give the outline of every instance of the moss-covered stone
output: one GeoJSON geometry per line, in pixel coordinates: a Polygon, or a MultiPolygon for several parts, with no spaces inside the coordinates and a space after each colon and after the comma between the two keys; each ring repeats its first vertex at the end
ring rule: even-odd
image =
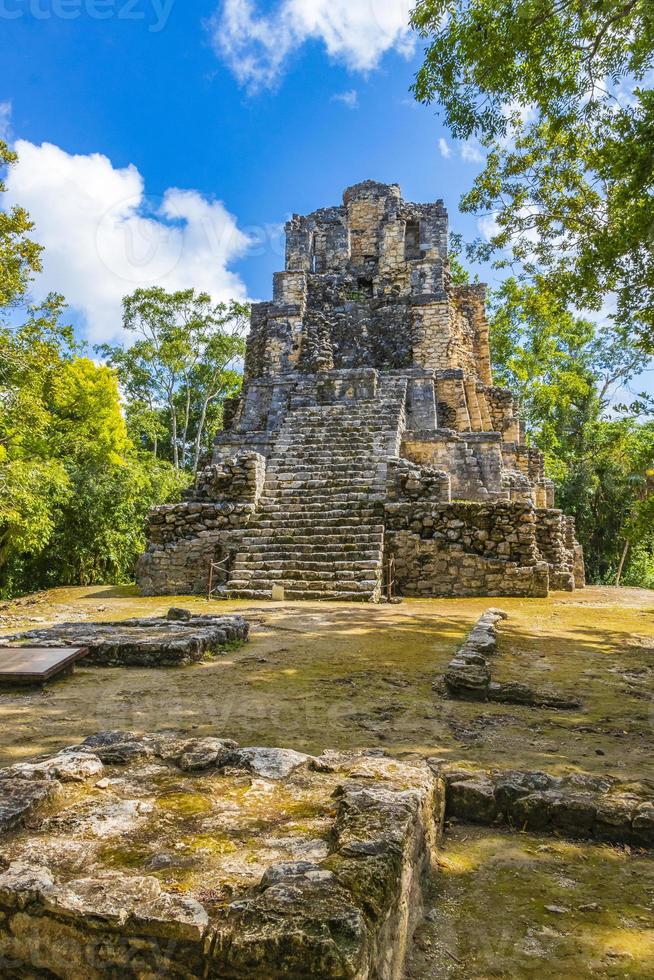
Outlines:
{"type": "Polygon", "coordinates": [[[433,866],[442,810],[442,781],[425,765],[412,765],[376,757],[332,754],[322,760],[281,748],[239,749],[232,741],[214,738],[199,740],[115,731],[96,734],[58,756],[58,764],[15,767],[21,778],[0,778],[0,800],[18,784],[28,791],[58,789],[54,804],[50,792],[31,806],[31,826],[0,839],[0,954],[20,972],[38,968],[64,980],[110,977],[191,976],[282,978],[399,978],[410,938],[420,910],[424,876],[433,866]],[[79,780],[62,784],[52,776],[57,771],[66,771],[65,756],[78,760],[79,780]],[[99,771],[103,773],[101,792],[97,788],[99,771]]]}

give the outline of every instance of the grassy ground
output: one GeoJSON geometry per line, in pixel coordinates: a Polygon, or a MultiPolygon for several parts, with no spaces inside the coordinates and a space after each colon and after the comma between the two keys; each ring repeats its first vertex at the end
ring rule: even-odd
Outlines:
{"type": "MultiPolygon", "coordinates": [[[[201,665],[171,671],[78,668],[72,677],[50,685],[43,693],[0,693],[0,766],[70,744],[96,730],[111,728],[221,734],[247,744],[281,745],[315,753],[325,748],[377,746],[402,756],[425,755],[509,768],[542,768],[559,774],[579,770],[653,780],[654,593],[638,590],[591,589],[541,600],[408,600],[399,606],[302,603],[211,603],[211,610],[244,612],[254,625],[250,644],[201,665]],[[474,705],[446,700],[433,686],[481,611],[493,604],[507,610],[493,679],[516,680],[583,697],[583,710],[566,712],[501,705],[474,705]]],[[[409,975],[422,978],[551,977],[654,977],[654,866],[649,858],[612,848],[574,845],[467,828],[448,836],[434,899],[437,915],[420,938],[409,975]],[[598,905],[600,911],[578,911],[586,905],[598,905]],[[546,905],[565,909],[548,913],[546,905]]],[[[0,607],[0,632],[70,620],[112,620],[164,612],[172,603],[205,613],[209,605],[203,599],[141,599],[133,589],[61,589],[0,607]]]]}
{"type": "Polygon", "coordinates": [[[654,893],[654,863],[650,857],[635,855],[615,848],[463,826],[452,829],[444,841],[440,870],[433,883],[430,898],[431,911],[417,933],[407,972],[407,980],[462,980],[507,977],[534,980],[591,980],[595,978],[642,980],[654,976],[654,936],[652,904],[654,893]]]}

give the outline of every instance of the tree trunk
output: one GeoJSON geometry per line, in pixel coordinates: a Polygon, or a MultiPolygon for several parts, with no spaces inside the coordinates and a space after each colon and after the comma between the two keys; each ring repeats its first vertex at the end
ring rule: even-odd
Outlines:
{"type": "Polygon", "coordinates": [[[625,542],[622,554],[617,573],[616,580],[616,586],[620,586],[620,583],[625,563],[628,554],[630,543],[627,539],[625,542]]]}
{"type": "Polygon", "coordinates": [[[198,428],[196,436],[194,452],[193,473],[197,474],[201,450],[201,446],[204,429],[206,422],[206,418],[208,406],[208,399],[204,399],[203,402],[200,418],[198,421],[198,428]]]}
{"type": "Polygon", "coordinates": [[[175,469],[179,469],[179,455],[177,433],[177,420],[176,411],[172,399],[169,402],[169,406],[171,414],[171,442],[173,457],[173,464],[175,469]]]}
{"type": "Polygon", "coordinates": [[[182,465],[184,466],[186,462],[186,451],[190,418],[190,410],[191,394],[189,385],[187,379],[186,384],[186,399],[184,421],[184,426],[182,436],[182,465]]]}

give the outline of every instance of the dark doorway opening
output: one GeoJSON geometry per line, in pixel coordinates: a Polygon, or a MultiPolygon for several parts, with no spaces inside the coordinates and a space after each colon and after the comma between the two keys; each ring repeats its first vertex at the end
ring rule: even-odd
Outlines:
{"type": "Polygon", "coordinates": [[[373,279],[366,277],[358,277],[358,290],[359,294],[367,298],[373,298],[373,279]]]}
{"type": "Polygon", "coordinates": [[[422,256],[420,229],[420,225],[419,221],[410,220],[406,222],[405,243],[405,257],[406,261],[410,261],[419,260],[422,256]]]}

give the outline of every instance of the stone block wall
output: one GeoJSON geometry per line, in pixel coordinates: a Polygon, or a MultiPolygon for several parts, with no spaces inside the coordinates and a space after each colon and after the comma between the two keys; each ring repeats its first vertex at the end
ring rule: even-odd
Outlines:
{"type": "Polygon", "coordinates": [[[137,568],[137,579],[143,595],[179,595],[206,594],[208,590],[210,563],[227,561],[220,579],[229,573],[232,558],[238,550],[240,542],[254,512],[253,504],[209,504],[201,505],[190,503],[156,509],[150,517],[148,532],[149,541],[148,550],[140,557],[137,568]],[[199,511],[189,509],[202,506],[199,511]]]}
{"type": "Polygon", "coordinates": [[[386,508],[386,551],[395,558],[398,591],[403,595],[414,596],[444,595],[449,596],[497,595],[538,597],[548,595],[549,569],[539,554],[536,535],[536,520],[533,508],[527,505],[507,503],[486,504],[466,503],[437,504],[427,501],[416,503],[387,503],[386,508]]]}
{"type": "Polygon", "coordinates": [[[402,455],[418,465],[432,467],[446,471],[450,474],[451,497],[470,500],[509,499],[509,495],[502,485],[502,461],[499,435],[491,433],[480,435],[476,438],[474,434],[461,435],[452,430],[421,431],[407,430],[402,443],[402,455]]]}
{"type": "Polygon", "coordinates": [[[416,502],[420,501],[447,502],[451,501],[450,477],[447,472],[429,467],[419,467],[404,458],[390,461],[388,467],[387,498],[389,502],[416,502]]]}
{"type": "Polygon", "coordinates": [[[256,510],[264,486],[266,469],[265,458],[257,452],[245,452],[222,456],[199,474],[190,499],[177,504],[156,507],[150,512],[147,531],[148,549],[139,560],[137,576],[143,595],[188,594],[205,594],[208,589],[210,563],[216,562],[224,563],[218,575],[226,578],[243,534],[256,510]]]}
{"type": "Polygon", "coordinates": [[[550,589],[557,591],[571,591],[575,589],[574,574],[574,547],[569,547],[568,534],[568,520],[561,510],[553,509],[537,509],[535,513],[536,519],[536,538],[539,551],[543,558],[548,563],[550,571],[550,589]]]}
{"type": "Polygon", "coordinates": [[[209,501],[257,503],[265,482],[266,462],[264,457],[259,453],[247,451],[232,455],[221,455],[218,459],[199,473],[192,495],[194,501],[209,501]]]}

